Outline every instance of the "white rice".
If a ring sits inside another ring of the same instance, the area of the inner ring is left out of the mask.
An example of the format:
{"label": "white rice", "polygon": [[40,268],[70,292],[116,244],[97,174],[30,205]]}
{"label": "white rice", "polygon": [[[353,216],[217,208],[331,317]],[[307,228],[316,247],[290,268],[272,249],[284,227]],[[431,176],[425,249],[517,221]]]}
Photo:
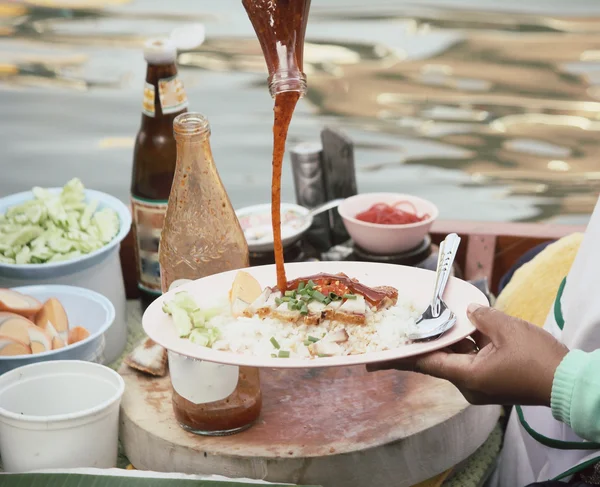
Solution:
{"label": "white rice", "polygon": [[311,357],[305,342],[309,336],[320,339],[330,332],[344,328],[349,336],[346,342],[338,343],[342,350],[340,355],[351,355],[397,348],[408,342],[407,334],[413,329],[416,320],[420,315],[411,302],[399,298],[397,304],[389,309],[367,315],[367,325],[349,325],[325,320],[317,326],[300,323],[289,323],[270,318],[261,319],[257,316],[250,318],[245,317],[235,318],[227,311],[209,321],[206,326],[217,328],[220,333],[220,339],[213,344],[212,348],[242,354],[266,357],[278,352],[270,339],[274,338],[279,345],[281,350],[290,352],[290,357]]}

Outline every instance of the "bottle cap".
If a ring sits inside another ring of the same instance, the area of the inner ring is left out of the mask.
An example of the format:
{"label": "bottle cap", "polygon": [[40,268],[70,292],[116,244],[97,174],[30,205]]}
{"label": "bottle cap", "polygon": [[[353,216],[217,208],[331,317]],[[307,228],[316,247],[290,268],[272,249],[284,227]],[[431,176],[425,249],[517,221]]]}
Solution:
{"label": "bottle cap", "polygon": [[144,46],[144,57],[147,62],[151,64],[169,64],[175,62],[177,57],[177,49],[175,43],[169,39],[163,38],[155,38],[147,41]]}

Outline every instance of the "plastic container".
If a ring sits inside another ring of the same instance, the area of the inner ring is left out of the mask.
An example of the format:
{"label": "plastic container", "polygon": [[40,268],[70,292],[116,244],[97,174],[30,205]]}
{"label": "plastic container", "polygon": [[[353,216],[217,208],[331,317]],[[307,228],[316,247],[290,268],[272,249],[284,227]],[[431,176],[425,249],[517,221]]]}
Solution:
{"label": "plastic container", "polygon": [[25,355],[0,357],[0,375],[21,366],[44,361],[57,360],[75,360],[95,362],[103,361],[105,349],[105,335],[115,320],[115,309],[111,302],[105,297],[91,290],[71,286],[51,285],[40,285],[12,288],[18,292],[31,296],[43,302],[53,297],[59,300],[65,309],[71,326],[82,326],[90,332],[90,336],[83,340],[72,345],[59,349],[32,355]]}
{"label": "plastic container", "polygon": [[[69,261],[44,264],[29,264],[21,265],[0,263],[0,287],[6,288],[42,284],[57,284],[77,286],[95,291],[107,297],[113,304],[115,311],[115,321],[106,334],[105,360],[109,363],[117,359],[125,348],[127,337],[127,322],[126,297],[119,254],[120,244],[130,231],[131,223],[131,213],[128,207],[115,197],[93,190],[85,190],[87,201],[95,200],[99,202],[98,209],[111,208],[117,212],[120,220],[120,230],[117,236],[105,246],[91,253]],[[0,199],[0,215],[9,208],[34,198],[31,191],[16,194]],[[48,191],[59,193],[63,188],[53,188]]]}
{"label": "plastic container", "polygon": [[124,380],[116,372],[102,365],[79,361],[55,361],[32,364],[16,369],[0,377],[0,452],[5,472],[24,472],[37,469],[90,467],[101,468],[111,468],[116,466],[118,445],[119,409],[124,389]]}
{"label": "plastic container", "polygon": [[[431,202],[415,196],[397,193],[365,193],[348,198],[338,207],[338,211],[351,238],[360,248],[373,254],[384,255],[393,255],[412,250],[422,243],[439,213],[438,208]],[[408,201],[413,204],[419,214],[429,214],[429,218],[421,222],[401,225],[389,225],[364,222],[356,219],[356,215],[367,210],[373,205],[379,203],[393,204],[400,201]]]}

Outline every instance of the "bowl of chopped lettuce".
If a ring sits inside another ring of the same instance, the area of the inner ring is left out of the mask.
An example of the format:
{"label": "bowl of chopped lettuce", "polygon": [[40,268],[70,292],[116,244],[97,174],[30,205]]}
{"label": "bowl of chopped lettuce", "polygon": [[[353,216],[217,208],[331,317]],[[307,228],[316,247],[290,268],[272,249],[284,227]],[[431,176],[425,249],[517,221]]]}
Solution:
{"label": "bowl of chopped lettuce", "polygon": [[0,275],[6,278],[31,279],[46,279],[86,269],[99,262],[125,238],[131,228],[131,215],[129,209],[120,200],[107,194],[85,188],[81,181],[75,177],[62,188],[48,188],[34,187],[31,191],[19,193],[0,199]]}

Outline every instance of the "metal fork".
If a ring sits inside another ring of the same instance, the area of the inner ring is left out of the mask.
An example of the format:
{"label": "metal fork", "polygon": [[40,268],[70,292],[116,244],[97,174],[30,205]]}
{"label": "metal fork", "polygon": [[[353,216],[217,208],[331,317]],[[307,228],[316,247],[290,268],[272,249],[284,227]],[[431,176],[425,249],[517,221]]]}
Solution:
{"label": "metal fork", "polygon": [[434,292],[431,303],[425,311],[416,322],[416,330],[408,335],[409,339],[415,341],[436,338],[443,334],[455,324],[456,320],[455,314],[450,310],[442,299],[461,240],[457,234],[453,233],[448,235],[440,245]]}

